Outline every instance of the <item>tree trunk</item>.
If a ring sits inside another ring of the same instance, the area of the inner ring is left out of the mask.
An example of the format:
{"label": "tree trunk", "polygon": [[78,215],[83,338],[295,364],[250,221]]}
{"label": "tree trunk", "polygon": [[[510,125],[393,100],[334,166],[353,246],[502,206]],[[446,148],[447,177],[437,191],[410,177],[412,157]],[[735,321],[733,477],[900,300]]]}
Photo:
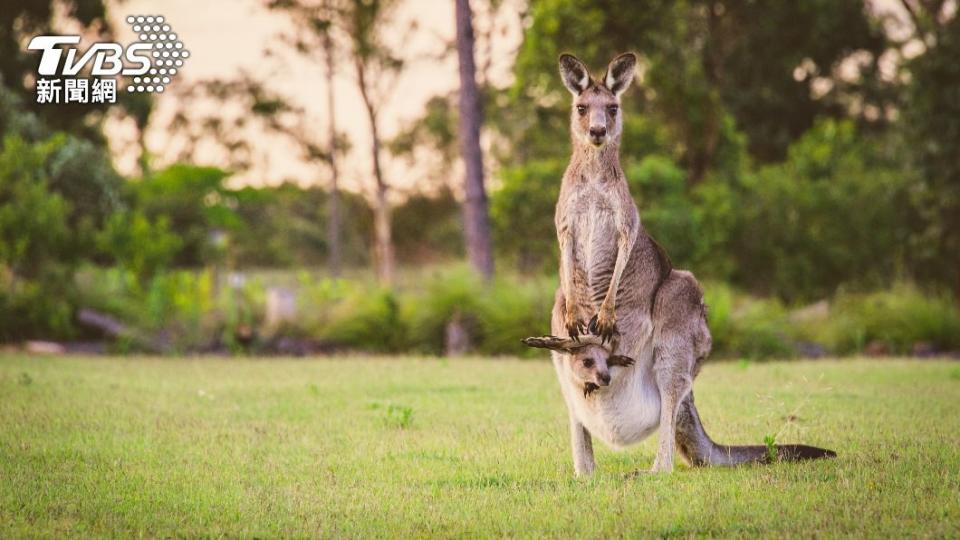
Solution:
{"label": "tree trunk", "polygon": [[374,106],[366,84],[365,71],[361,62],[356,61],[356,69],[361,95],[366,109],[370,126],[372,142],[371,148],[372,154],[373,170],[377,189],[374,210],[374,255],[378,278],[381,284],[389,286],[393,284],[395,263],[392,236],[391,212],[387,198],[387,185],[383,177],[380,159],[381,142],[379,132],[377,118],[377,112]]}
{"label": "tree trunk", "polygon": [[487,196],[485,191],[482,153],[480,143],[480,131],[482,120],[481,102],[476,81],[476,70],[474,56],[474,38],[469,0],[456,0],[457,47],[459,60],[460,90],[459,95],[459,130],[461,151],[465,166],[465,200],[463,209],[465,240],[468,257],[473,268],[486,279],[491,279],[493,272],[493,261],[491,247]]}
{"label": "tree trunk", "polygon": [[339,275],[341,268],[341,227],[339,198],[336,138],[336,129],[334,85],[334,51],[329,29],[324,36],[324,44],[326,64],[327,99],[329,114],[328,130],[329,144],[329,161],[331,173],[331,183],[328,201],[328,216],[327,229],[328,251],[328,264],[331,275],[335,277]]}
{"label": "tree trunk", "polygon": [[138,126],[138,144],[139,148],[138,165],[140,169],[141,177],[145,178],[150,174],[148,159],[148,151],[146,146],[145,133],[146,126]]}

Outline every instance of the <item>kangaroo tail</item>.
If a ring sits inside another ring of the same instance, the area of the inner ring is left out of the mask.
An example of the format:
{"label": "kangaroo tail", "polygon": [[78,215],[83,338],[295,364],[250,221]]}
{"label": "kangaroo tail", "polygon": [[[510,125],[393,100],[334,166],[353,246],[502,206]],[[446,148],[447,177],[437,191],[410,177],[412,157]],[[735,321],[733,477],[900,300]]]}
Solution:
{"label": "kangaroo tail", "polygon": [[688,462],[695,466],[730,466],[751,463],[769,463],[777,461],[796,461],[836,457],[836,453],[830,450],[804,445],[777,445],[770,447],[764,445],[736,446],[720,445],[711,440],[704,429],[694,404],[692,391],[681,404],[678,412],[676,438],[678,449]]}

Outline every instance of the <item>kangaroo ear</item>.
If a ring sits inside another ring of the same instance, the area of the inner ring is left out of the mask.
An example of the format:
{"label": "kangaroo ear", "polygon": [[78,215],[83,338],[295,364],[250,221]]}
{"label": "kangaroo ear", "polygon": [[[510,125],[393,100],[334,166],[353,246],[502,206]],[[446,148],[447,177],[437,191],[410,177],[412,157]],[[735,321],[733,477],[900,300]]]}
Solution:
{"label": "kangaroo ear", "polygon": [[589,86],[590,80],[589,72],[584,64],[578,59],[572,55],[568,54],[562,54],[559,58],[559,71],[564,84],[569,91],[575,96],[581,94]]}
{"label": "kangaroo ear", "polygon": [[562,338],[555,336],[541,336],[539,337],[529,337],[522,340],[522,342],[528,346],[536,348],[542,348],[564,352],[571,352],[572,339],[566,338]]}
{"label": "kangaroo ear", "polygon": [[630,85],[635,75],[637,62],[637,56],[633,53],[624,53],[619,55],[611,61],[604,77],[604,85],[612,92],[619,97]]}
{"label": "kangaroo ear", "polygon": [[541,348],[570,353],[582,348],[592,345],[605,348],[610,351],[611,345],[606,344],[604,340],[599,336],[590,334],[580,336],[576,339],[569,337],[548,336],[530,337],[523,339],[522,342],[530,347]]}
{"label": "kangaroo ear", "polygon": [[623,355],[611,355],[607,360],[608,366],[620,366],[625,367],[630,366],[634,364],[634,360],[630,357]]}

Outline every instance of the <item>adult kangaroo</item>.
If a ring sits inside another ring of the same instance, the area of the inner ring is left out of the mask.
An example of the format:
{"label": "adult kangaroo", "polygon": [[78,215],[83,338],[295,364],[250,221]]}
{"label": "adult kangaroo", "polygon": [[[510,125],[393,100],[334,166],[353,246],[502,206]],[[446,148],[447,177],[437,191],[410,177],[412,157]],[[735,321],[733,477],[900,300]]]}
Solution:
{"label": "adult kangaroo", "polygon": [[712,442],[702,426],[693,400],[692,383],[712,345],[701,288],[691,273],[673,268],[665,252],[645,231],[618,159],[622,122],[619,99],[634,77],[638,57],[629,52],[613,58],[601,80],[593,80],[583,62],[565,53],[559,60],[561,78],[573,97],[571,112],[572,157],[563,178],[555,219],[560,249],[560,284],[552,313],[551,336],[524,339],[526,345],[550,349],[569,413],[575,472],[589,475],[595,468],[592,446],[593,435],[615,448],[639,442],[658,429],[659,445],[651,472],[672,472],[675,446],[692,465],[734,465],[744,463],[834,457],[833,451],[802,445],[780,445],[772,450],[766,446],[725,446]]}

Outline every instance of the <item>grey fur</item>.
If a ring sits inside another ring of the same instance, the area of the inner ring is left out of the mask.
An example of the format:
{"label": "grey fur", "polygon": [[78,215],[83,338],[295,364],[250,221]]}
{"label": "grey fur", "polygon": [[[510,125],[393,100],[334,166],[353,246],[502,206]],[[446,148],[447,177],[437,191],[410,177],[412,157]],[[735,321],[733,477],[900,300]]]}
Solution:
{"label": "grey fur", "polygon": [[[575,98],[571,112],[572,157],[564,175],[555,218],[561,253],[560,284],[553,309],[550,336],[524,340],[528,345],[550,349],[570,416],[571,440],[576,474],[591,474],[595,468],[591,438],[596,435],[614,448],[636,443],[658,430],[659,446],[651,472],[671,472],[675,448],[693,465],[729,465],[766,460],[767,447],[733,447],[714,444],[703,429],[693,401],[692,383],[712,345],[701,288],[692,273],[674,269],[663,249],[645,232],[618,159],[622,124],[618,98],[633,78],[636,56],[629,54],[616,57],[599,83],[588,76],[582,63],[568,54],[560,58],[560,75]],[[776,451],[782,460],[833,456],[833,452],[805,446],[781,446]]]}

